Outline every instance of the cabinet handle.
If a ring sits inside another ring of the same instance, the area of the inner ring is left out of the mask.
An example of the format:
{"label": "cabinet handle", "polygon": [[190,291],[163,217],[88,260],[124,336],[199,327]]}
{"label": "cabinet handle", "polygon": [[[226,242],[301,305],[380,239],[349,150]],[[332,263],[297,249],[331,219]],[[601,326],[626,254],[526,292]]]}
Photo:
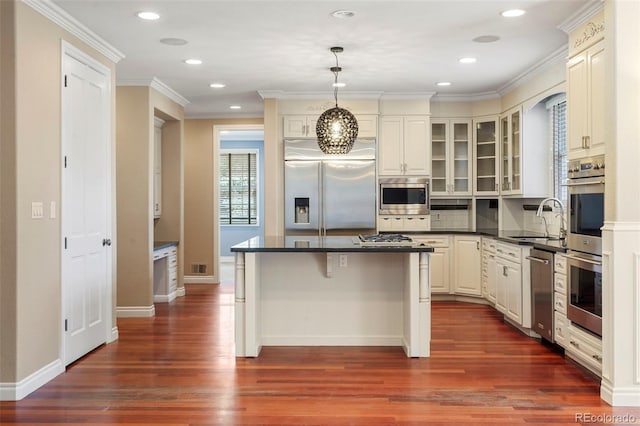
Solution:
{"label": "cabinet handle", "polygon": [[599,362],[602,362],[602,357],[600,355],[596,354],[592,355],[592,358]]}
{"label": "cabinet handle", "polygon": [[577,342],[573,341],[570,341],[570,344],[575,347],[579,349],[580,347],[580,346]]}
{"label": "cabinet handle", "polygon": [[480,242],[478,241],[476,242],[477,248],[477,250],[480,250]]}
{"label": "cabinet handle", "polygon": [[508,276],[508,270],[507,266],[503,266],[503,276]]}
{"label": "cabinet handle", "polygon": [[497,183],[495,185],[495,191],[497,192],[499,189],[499,187]]}
{"label": "cabinet handle", "polygon": [[586,148],[590,148],[591,144],[590,140],[590,136],[585,136],[585,140]]}

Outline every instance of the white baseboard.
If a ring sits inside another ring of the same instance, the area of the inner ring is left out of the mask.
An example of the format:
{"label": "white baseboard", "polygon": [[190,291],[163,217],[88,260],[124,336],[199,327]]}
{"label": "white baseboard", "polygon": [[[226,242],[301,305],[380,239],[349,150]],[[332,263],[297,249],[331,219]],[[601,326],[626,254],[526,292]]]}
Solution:
{"label": "white baseboard", "polygon": [[374,336],[338,336],[324,335],[308,336],[304,335],[292,336],[286,336],[270,335],[261,337],[261,345],[264,346],[403,346],[403,336],[386,335]]}
{"label": "white baseboard", "polygon": [[176,293],[178,297],[184,297],[186,294],[185,287],[179,287],[178,289],[177,287]]}
{"label": "white baseboard", "polygon": [[107,343],[110,343],[115,341],[118,340],[119,336],[119,332],[117,326],[113,326],[111,331],[111,335]]}
{"label": "white baseboard", "polygon": [[234,263],[235,261],[235,257],[233,256],[222,256],[219,258],[219,262],[222,263]]}
{"label": "white baseboard", "polygon": [[0,383],[0,401],[16,401],[22,399],[50,381],[60,374],[64,373],[65,369],[61,360],[57,359],[19,382],[15,383]]}
{"label": "white baseboard", "polygon": [[133,317],[155,317],[155,309],[154,304],[150,306],[132,306],[116,307],[116,316],[120,318]]}
{"label": "white baseboard", "polygon": [[216,277],[212,275],[206,276],[189,276],[185,275],[184,278],[184,283],[187,284],[219,284],[217,279]]}
{"label": "white baseboard", "polygon": [[173,301],[176,297],[177,295],[175,291],[167,295],[154,295],[153,297],[154,303],[165,303]]}

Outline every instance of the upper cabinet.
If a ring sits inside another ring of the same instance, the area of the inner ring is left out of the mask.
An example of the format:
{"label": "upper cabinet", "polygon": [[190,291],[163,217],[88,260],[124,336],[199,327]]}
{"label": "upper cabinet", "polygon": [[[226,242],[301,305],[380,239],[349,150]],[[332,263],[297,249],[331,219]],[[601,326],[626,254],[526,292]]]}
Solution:
{"label": "upper cabinet", "polygon": [[154,218],[159,218],[162,213],[162,127],[164,124],[164,120],[156,117],[154,119],[154,163],[153,186],[153,201],[154,209],[153,208]]}
{"label": "upper cabinet", "polygon": [[283,136],[286,138],[297,138],[316,137],[316,125],[319,115],[289,115],[284,117],[283,126]]}
{"label": "upper cabinet", "polygon": [[542,198],[550,196],[551,192],[550,181],[550,152],[548,112],[544,103],[540,102],[524,112],[522,105],[508,111],[500,117],[500,172],[501,178],[500,191],[502,195],[509,195],[533,198]]}
{"label": "upper cabinet", "polygon": [[569,59],[567,66],[567,114],[568,158],[572,159],[604,154],[604,137],[605,55],[604,42],[603,40]]}
{"label": "upper cabinet", "polygon": [[378,163],[379,175],[393,175],[422,176],[430,174],[429,151],[429,118],[425,116],[384,116],[380,118]]}
{"label": "upper cabinet", "polygon": [[446,119],[433,119],[431,125],[431,148],[432,154],[431,159],[432,179],[431,196],[470,196],[472,192],[471,180],[472,176],[472,137],[470,120]]}
{"label": "upper cabinet", "polygon": [[474,175],[474,184],[473,189],[474,195],[483,196],[495,196],[499,195],[499,161],[498,128],[498,116],[473,119],[474,155],[475,162]]}
{"label": "upper cabinet", "polygon": [[[283,138],[316,138],[316,126],[319,115],[286,115],[283,119]],[[375,138],[377,135],[377,115],[355,115],[358,122],[358,138]]]}

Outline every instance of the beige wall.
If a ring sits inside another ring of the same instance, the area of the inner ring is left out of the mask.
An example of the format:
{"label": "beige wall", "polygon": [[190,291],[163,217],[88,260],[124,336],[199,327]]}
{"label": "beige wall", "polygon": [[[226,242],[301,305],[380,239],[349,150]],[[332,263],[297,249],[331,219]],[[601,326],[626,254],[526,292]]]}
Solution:
{"label": "beige wall", "polygon": [[[61,143],[61,40],[64,39],[105,65],[111,70],[113,86],[115,78],[115,64],[21,2],[2,1],[3,111],[2,118],[2,211],[2,283],[0,338],[2,343],[0,382],[17,382],[59,359],[61,351],[61,313],[60,250],[61,244],[59,215],[54,219],[48,218],[48,207],[44,219],[31,220],[31,201],[42,201],[47,208],[52,200],[60,207]],[[15,79],[4,62],[15,58]],[[11,30],[15,39],[15,55],[11,56]],[[14,87],[15,103],[11,101],[11,87]],[[5,92],[10,95],[5,101]]]}
{"label": "beige wall", "polygon": [[17,354],[16,350],[17,336],[16,322],[17,318],[16,249],[16,171],[15,154],[16,150],[15,125],[15,71],[13,59],[15,54],[14,38],[14,2],[1,1],[0,6],[0,382],[15,382],[17,370]]}
{"label": "beige wall", "polygon": [[[190,265],[194,263],[207,264],[207,275],[219,275],[213,268],[215,257],[213,239],[214,232],[213,213],[218,203],[214,200],[213,183],[215,168],[213,162],[214,125],[229,125],[262,124],[264,119],[186,119],[184,126],[184,255],[184,275],[190,275]],[[268,202],[265,198],[265,212],[269,207]],[[268,188],[269,180],[265,176],[265,183]],[[265,155],[267,142],[265,128]],[[265,156],[265,164],[270,160]]]}
{"label": "beige wall", "polygon": [[158,220],[159,234],[164,239],[177,240],[181,249],[182,220],[181,213],[182,180],[181,176],[182,126],[184,115],[183,107],[148,86],[119,86],[117,90],[116,116],[117,120],[117,201],[118,235],[118,283],[117,308],[140,309],[150,309],[153,305],[153,242],[155,237],[153,213],[153,160],[154,138],[154,115],[166,120],[163,136],[167,137],[166,146],[163,139],[163,153],[168,155],[163,155],[163,216]]}

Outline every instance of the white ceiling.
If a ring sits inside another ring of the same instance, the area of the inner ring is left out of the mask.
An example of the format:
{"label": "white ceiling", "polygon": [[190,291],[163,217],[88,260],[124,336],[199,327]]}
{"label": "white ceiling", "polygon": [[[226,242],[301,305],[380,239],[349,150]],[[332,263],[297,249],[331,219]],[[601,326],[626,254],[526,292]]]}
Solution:
{"label": "white ceiling", "polygon": [[[185,109],[187,117],[262,117],[262,99],[258,91],[283,91],[289,93],[332,92],[333,75],[328,68],[336,64],[330,46],[343,46],[345,50],[338,57],[343,70],[339,78],[348,85],[339,91],[339,97],[365,96],[366,92],[404,94],[435,92],[442,96],[494,94],[535,65],[562,51],[567,42],[567,35],[557,26],[594,4],[594,0],[416,0],[412,1],[248,0],[52,0],[61,8],[125,55],[117,65],[117,82],[122,83],[157,78],[189,101]],[[527,14],[518,18],[504,19],[499,12],[512,8],[526,9]],[[135,14],[144,10],[154,11],[162,15],[158,21],[141,21]],[[352,19],[336,19],[329,14],[336,10],[352,10],[357,14]],[[186,45],[173,47],[159,42],[168,36],[188,40]],[[478,43],[471,40],[482,35],[499,35],[500,40],[493,43]],[[458,64],[458,59],[466,56],[478,57],[477,63],[469,65]],[[188,58],[202,58],[203,65],[189,66],[182,61]],[[208,84],[215,81],[227,84],[225,89],[211,89]],[[453,83],[448,87],[438,87],[434,83],[445,80]],[[241,111],[229,110],[231,104],[242,105]]]}

